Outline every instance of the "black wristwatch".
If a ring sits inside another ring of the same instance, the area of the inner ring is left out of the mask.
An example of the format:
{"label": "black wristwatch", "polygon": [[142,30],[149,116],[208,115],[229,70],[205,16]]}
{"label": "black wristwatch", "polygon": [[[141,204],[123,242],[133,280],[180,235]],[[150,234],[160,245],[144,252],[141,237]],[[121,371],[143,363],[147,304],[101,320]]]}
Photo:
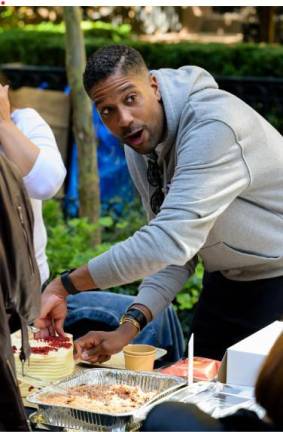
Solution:
{"label": "black wristwatch", "polygon": [[67,270],[61,273],[60,274],[60,278],[65,290],[69,293],[67,294],[72,294],[72,295],[80,293],[82,291],[77,290],[74,285],[69,276],[69,274],[75,270],[76,270],[75,268],[73,269]]}
{"label": "black wristwatch", "polygon": [[122,318],[125,319],[128,317],[135,320],[139,325],[140,329],[140,332],[147,324],[147,320],[145,315],[141,310],[134,307],[129,307],[129,308],[125,313]]}

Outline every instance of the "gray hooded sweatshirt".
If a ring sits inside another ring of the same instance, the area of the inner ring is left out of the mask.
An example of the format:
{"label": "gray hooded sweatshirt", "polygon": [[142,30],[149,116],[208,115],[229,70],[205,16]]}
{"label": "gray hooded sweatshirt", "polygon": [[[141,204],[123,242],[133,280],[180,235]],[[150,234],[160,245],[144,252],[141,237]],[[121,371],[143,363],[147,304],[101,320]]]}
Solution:
{"label": "gray hooded sweatshirt", "polygon": [[177,70],[163,69],[152,72],[158,80],[166,118],[167,132],[165,140],[158,145],[158,162],[162,168],[165,196],[160,212],[155,216],[151,211],[149,201],[155,188],[149,185],[146,177],[147,157],[125,146],[126,156],[131,176],[140,194],[150,222],[132,236],[89,262],[89,270],[98,287],[104,289],[144,278],[135,301],[145,305],[151,310],[154,316],[172,301],[194,269],[198,255],[202,258],[206,271],[219,271],[229,279],[244,281],[283,276],[283,138],[268,122],[249,106],[230,93],[220,90],[212,76],[200,67],[186,66]]}

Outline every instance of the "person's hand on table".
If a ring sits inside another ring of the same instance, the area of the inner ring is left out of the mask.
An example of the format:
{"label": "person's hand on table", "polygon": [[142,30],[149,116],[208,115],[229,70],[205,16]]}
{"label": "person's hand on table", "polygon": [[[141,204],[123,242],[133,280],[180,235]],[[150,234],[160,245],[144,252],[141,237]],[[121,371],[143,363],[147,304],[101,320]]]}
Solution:
{"label": "person's hand on table", "polygon": [[66,298],[68,293],[65,290],[59,277],[52,281],[46,288],[42,294],[41,299],[41,308],[39,316],[34,323],[35,327],[39,329],[39,332],[34,336],[37,338],[43,338],[50,335],[54,336],[57,332],[58,335],[64,336],[63,324],[67,313],[67,307]]}
{"label": "person's hand on table", "polygon": [[98,362],[102,363],[108,360],[114,354],[119,352],[134,338],[137,333],[137,329],[129,323],[125,323],[115,330],[106,332],[104,331],[91,331],[86,334],[75,341],[75,359],[77,360],[82,359],[94,363]]}
{"label": "person's hand on table", "polygon": [[[38,338],[43,338],[49,335],[59,335],[64,336],[63,324],[67,313],[67,307],[66,298],[68,294],[62,283],[61,278],[59,277],[50,282],[42,294],[41,299],[41,308],[40,313],[34,324],[40,331],[34,336]],[[91,289],[95,289],[96,285],[89,273],[87,265],[85,265],[78,268],[70,273],[69,277],[77,292],[85,291]]]}

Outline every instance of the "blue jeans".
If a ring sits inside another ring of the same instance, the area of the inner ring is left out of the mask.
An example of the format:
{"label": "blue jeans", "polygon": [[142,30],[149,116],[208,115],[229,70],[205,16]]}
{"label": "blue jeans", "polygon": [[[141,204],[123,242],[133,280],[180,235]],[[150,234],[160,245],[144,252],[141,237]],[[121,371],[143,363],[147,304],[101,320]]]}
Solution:
{"label": "blue jeans", "polygon": [[[122,315],[133,301],[134,297],[105,291],[90,291],[74,295],[67,296],[68,312],[65,322],[65,330],[73,334],[75,339],[81,336],[91,330],[113,330],[119,326],[119,322]],[[134,338],[133,343],[144,343],[167,349],[168,354],[161,360],[168,362],[173,362],[178,360],[183,357],[184,351],[184,341],[182,329],[176,313],[171,305],[168,307],[143,329],[140,334]]]}

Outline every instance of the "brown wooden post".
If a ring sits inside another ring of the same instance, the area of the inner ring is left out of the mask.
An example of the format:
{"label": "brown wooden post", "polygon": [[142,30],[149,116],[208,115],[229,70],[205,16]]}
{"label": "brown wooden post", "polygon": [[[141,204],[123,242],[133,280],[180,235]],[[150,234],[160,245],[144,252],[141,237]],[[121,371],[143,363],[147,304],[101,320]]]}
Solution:
{"label": "brown wooden post", "polygon": [[257,9],[257,13],[259,18],[260,34],[260,41],[263,42],[269,43],[273,43],[275,38],[275,15],[276,7],[274,6],[258,6]]}
{"label": "brown wooden post", "polygon": [[[79,6],[66,6],[64,9],[64,18],[66,31],[65,36],[66,62],[66,66],[68,81],[71,88],[71,95],[73,114],[73,127],[75,139],[78,146],[79,164],[79,185],[80,207],[80,216],[85,217],[90,221],[98,225],[98,221],[100,216],[100,206],[99,179],[97,161],[97,141],[95,135],[92,119],[92,105],[83,87],[82,75],[86,64],[86,55],[83,34],[81,28],[81,10]],[[94,234],[93,243],[97,245],[100,241],[100,232],[98,228]]]}

